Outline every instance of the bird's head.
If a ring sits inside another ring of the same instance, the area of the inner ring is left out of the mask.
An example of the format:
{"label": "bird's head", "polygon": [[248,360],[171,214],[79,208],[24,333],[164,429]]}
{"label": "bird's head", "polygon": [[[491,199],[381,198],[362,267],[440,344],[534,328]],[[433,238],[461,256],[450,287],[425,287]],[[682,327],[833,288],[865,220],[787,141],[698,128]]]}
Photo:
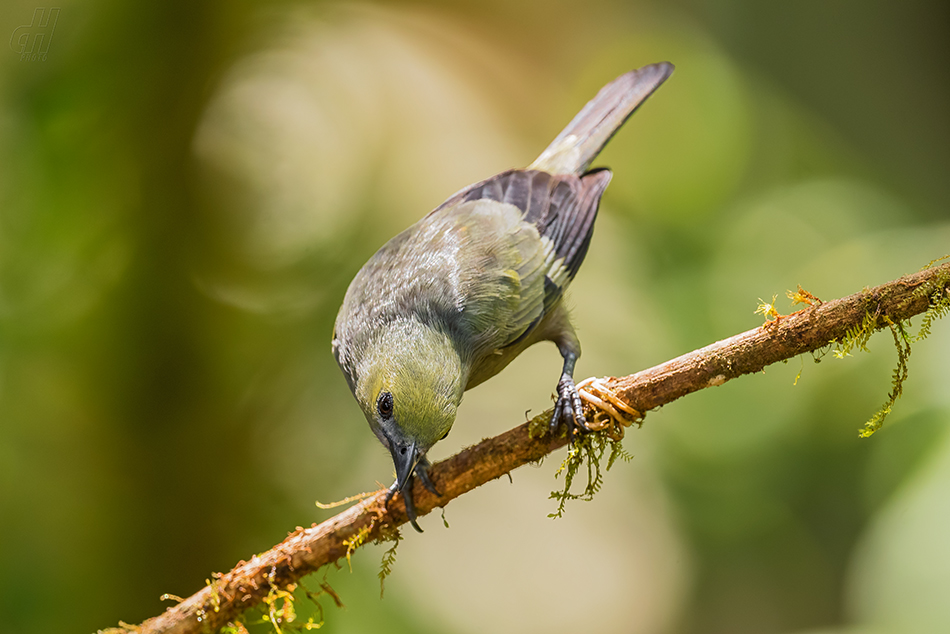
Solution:
{"label": "bird's head", "polygon": [[460,356],[447,335],[413,320],[392,323],[370,343],[359,368],[355,394],[373,432],[390,451],[396,468],[397,488],[402,491],[417,465],[431,447],[448,434],[454,422],[465,384]]}

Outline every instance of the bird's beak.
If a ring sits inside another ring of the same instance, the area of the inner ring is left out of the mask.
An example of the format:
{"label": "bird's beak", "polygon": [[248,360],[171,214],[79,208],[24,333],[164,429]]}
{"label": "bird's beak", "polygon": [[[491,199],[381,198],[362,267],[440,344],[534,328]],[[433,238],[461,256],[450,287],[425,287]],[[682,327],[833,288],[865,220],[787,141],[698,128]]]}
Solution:
{"label": "bird's beak", "polygon": [[412,493],[413,483],[413,473],[418,463],[420,456],[416,443],[400,446],[397,442],[390,445],[396,472],[396,490],[402,492],[406,508],[407,517],[412,525],[417,531],[423,532],[416,522],[416,515]]}
{"label": "bird's beak", "polygon": [[393,443],[391,451],[396,471],[397,485],[397,490],[404,491],[411,478],[413,472],[418,461],[418,454],[415,442],[410,444],[401,446]]}

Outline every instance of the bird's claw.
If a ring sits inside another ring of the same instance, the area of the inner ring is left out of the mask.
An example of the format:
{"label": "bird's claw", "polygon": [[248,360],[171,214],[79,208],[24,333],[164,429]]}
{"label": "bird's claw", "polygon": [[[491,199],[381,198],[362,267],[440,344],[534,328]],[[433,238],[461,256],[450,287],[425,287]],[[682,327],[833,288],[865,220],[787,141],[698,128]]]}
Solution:
{"label": "bird's claw", "polygon": [[427,458],[423,456],[418,463],[414,472],[419,478],[427,490],[438,497],[442,497],[442,495],[437,489],[429,476],[428,471],[431,466]]}
{"label": "bird's claw", "polygon": [[571,375],[565,372],[562,376],[557,387],[558,396],[550,424],[550,430],[553,434],[562,422],[566,425],[569,442],[573,442],[575,430],[586,432],[590,431],[584,414],[582,401]]}
{"label": "bird's claw", "polygon": [[[439,497],[443,496],[436,488],[428,474],[428,470],[431,465],[424,456],[416,466],[414,470],[410,475],[402,491],[404,501],[406,509],[406,514],[409,522],[415,530],[421,533],[424,532],[415,520],[417,516],[414,504],[413,492],[414,476],[418,476],[420,480],[427,490]],[[385,501],[387,507],[394,494],[399,491],[398,480],[389,487]]]}
{"label": "bird's claw", "polygon": [[388,507],[389,502],[390,502],[394,495],[398,490],[398,481],[396,481],[388,488],[386,497],[383,505]]}
{"label": "bird's claw", "polygon": [[[423,531],[416,521],[416,513],[413,498],[412,489],[414,483],[411,474],[402,491],[407,517],[409,522],[417,532],[422,533]],[[401,491],[398,487],[398,480],[389,487],[384,505],[387,506],[397,491]]]}

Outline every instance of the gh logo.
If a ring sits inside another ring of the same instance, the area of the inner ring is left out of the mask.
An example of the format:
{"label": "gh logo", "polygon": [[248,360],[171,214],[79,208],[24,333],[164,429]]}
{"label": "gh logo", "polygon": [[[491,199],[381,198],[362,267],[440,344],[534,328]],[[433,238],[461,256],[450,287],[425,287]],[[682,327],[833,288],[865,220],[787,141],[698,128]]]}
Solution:
{"label": "gh logo", "polygon": [[10,42],[11,49],[20,55],[20,61],[46,61],[47,55],[54,30],[61,8],[52,8],[47,12],[45,8],[37,7],[34,11],[32,23],[28,25],[22,25],[14,29]]}

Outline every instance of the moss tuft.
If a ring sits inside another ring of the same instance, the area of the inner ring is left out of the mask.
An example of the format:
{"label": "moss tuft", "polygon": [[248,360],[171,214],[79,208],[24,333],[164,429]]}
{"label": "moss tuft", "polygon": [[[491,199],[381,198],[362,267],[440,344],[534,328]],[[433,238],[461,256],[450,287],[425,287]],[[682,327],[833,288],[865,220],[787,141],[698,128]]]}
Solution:
{"label": "moss tuft", "polygon": [[[897,364],[892,373],[892,388],[885,403],[865,424],[859,432],[860,437],[868,437],[874,434],[881,426],[902,394],[904,384],[908,377],[908,360],[911,354],[911,344],[924,340],[929,336],[934,322],[950,313],[950,272],[944,272],[923,284],[913,292],[909,301],[914,302],[926,297],[930,306],[923,315],[921,325],[916,335],[909,334],[911,320],[895,321],[886,314],[881,315],[880,306],[873,312],[867,310],[861,324],[849,330],[833,350],[835,358],[843,358],[850,355],[853,350],[868,351],[867,344],[871,336],[879,328],[878,324],[882,321],[891,332],[897,354]],[[922,270],[933,267],[936,263],[949,257],[945,256],[929,263]]]}
{"label": "moss tuft", "polygon": [[385,551],[382,558],[378,577],[380,581],[380,598],[384,597],[384,584],[386,579],[391,573],[396,560],[397,549],[400,542],[403,538],[400,532],[396,527],[380,535],[376,541],[377,545],[390,540],[393,544]]}
{"label": "moss tuft", "polygon": [[[553,491],[549,497],[558,501],[558,509],[548,516],[552,518],[559,518],[563,516],[566,504],[570,500],[579,500],[590,501],[603,485],[603,474],[601,468],[601,461],[609,448],[609,453],[605,470],[609,471],[618,458],[628,462],[633,456],[624,450],[620,439],[612,438],[607,430],[592,431],[576,437],[573,444],[569,446],[567,455],[555,475],[556,479],[564,472],[564,488],[560,491]],[[579,493],[572,493],[571,489],[577,474],[581,471],[582,467],[586,467],[587,481],[583,491]]]}

